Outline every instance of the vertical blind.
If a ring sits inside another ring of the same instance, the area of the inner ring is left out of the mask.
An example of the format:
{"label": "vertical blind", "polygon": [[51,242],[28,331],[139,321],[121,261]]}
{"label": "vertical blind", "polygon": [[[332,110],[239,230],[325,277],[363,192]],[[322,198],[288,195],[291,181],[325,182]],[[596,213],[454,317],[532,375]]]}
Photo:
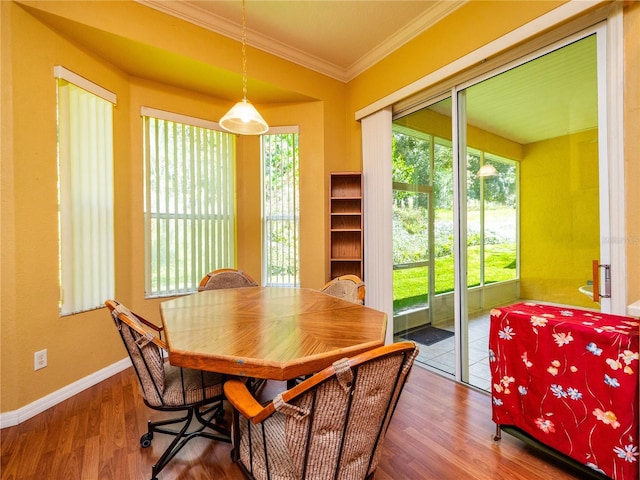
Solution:
{"label": "vertical blind", "polygon": [[[58,79],[58,127],[59,221],[59,270],[61,290],[60,311],[65,315],[101,307],[106,299],[114,297],[115,285],[114,267],[113,170],[113,135],[112,120],[114,95],[61,67],[56,67],[54,74]],[[99,94],[97,95],[66,80],[73,80]]]}
{"label": "vertical blind", "polygon": [[299,269],[299,172],[298,135],[296,127],[282,127],[278,129],[270,129],[269,134],[262,136],[262,183],[263,199],[262,203],[263,217],[263,284],[269,286],[288,286],[295,287],[300,286]]}
{"label": "vertical blind", "polygon": [[169,295],[194,291],[205,274],[218,268],[233,267],[235,262],[235,136],[218,130],[216,123],[146,108],[143,112],[145,147],[145,286],[147,296]]}

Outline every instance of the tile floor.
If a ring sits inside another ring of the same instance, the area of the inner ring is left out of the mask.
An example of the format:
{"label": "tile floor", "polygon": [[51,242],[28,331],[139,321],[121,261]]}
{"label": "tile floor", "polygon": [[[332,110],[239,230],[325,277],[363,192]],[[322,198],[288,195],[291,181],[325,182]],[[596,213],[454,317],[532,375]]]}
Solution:
{"label": "tile floor", "polygon": [[[490,391],[491,381],[488,357],[489,326],[490,320],[489,313],[476,316],[469,320],[469,384],[483,390]],[[451,337],[428,346],[421,346],[419,355],[416,360],[418,364],[452,376],[455,376],[455,337]],[[453,324],[449,325],[437,325],[437,327],[453,331]]]}

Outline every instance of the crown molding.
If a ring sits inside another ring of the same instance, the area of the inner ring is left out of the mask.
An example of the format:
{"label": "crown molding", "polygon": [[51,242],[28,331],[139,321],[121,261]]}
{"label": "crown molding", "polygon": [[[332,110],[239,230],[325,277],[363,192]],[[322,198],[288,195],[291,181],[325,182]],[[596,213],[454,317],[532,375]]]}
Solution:
{"label": "crown molding", "polygon": [[[247,27],[247,45],[261,50],[345,83],[351,80],[454,11],[469,0],[452,0],[433,3],[432,7],[416,18],[404,28],[382,42],[356,62],[346,69],[271,38]],[[136,2],[240,42],[243,25],[212,13],[190,2],[146,0],[135,0]]]}
{"label": "crown molding", "polygon": [[[184,3],[176,1],[134,0],[138,3],[154,9],[240,42],[242,33],[242,24],[238,23],[212,13],[192,3]],[[334,64],[326,61],[266,36],[254,30],[246,28],[247,35],[246,44],[253,47],[341,81],[346,81],[346,74],[345,70]]]}
{"label": "crown molding", "polygon": [[452,13],[463,5],[469,0],[452,0],[448,1],[436,2],[432,7],[416,18],[402,29],[381,43],[347,69],[346,74],[347,80],[351,80],[411,40],[427,30],[444,18]]}

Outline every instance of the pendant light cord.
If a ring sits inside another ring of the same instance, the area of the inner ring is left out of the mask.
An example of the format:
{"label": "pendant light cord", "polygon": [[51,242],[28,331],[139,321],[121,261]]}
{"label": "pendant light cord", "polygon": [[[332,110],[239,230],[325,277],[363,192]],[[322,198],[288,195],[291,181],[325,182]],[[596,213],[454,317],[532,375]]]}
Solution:
{"label": "pendant light cord", "polygon": [[243,99],[247,102],[247,80],[246,57],[246,17],[245,0],[242,0],[242,67],[243,89]]}
{"label": "pendant light cord", "polygon": [[268,132],[269,126],[256,109],[247,99],[247,85],[248,81],[246,65],[247,60],[246,31],[246,9],[245,0],[242,0],[242,34],[241,38],[242,48],[242,81],[243,99],[235,104],[226,114],[222,116],[219,123],[222,129],[232,133],[246,135],[260,135]]}

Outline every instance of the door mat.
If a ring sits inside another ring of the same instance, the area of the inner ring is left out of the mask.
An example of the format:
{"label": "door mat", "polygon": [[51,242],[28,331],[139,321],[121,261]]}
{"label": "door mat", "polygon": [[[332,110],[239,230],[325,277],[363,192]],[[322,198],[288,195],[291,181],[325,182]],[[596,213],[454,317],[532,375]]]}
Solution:
{"label": "door mat", "polygon": [[454,332],[430,326],[421,327],[396,334],[398,336],[408,340],[412,340],[419,344],[427,346],[431,345],[451,337],[454,335]]}

